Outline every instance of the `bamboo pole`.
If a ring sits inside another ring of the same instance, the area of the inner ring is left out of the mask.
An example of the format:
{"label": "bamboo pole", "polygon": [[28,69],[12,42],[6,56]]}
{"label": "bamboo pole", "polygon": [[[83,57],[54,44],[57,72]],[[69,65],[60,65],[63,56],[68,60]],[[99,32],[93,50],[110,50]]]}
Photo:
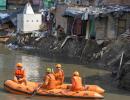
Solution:
{"label": "bamboo pole", "polygon": [[121,71],[122,65],[124,54],[126,52],[123,51],[121,55],[120,63],[119,66],[117,76],[116,80],[117,79],[120,77],[120,73]]}

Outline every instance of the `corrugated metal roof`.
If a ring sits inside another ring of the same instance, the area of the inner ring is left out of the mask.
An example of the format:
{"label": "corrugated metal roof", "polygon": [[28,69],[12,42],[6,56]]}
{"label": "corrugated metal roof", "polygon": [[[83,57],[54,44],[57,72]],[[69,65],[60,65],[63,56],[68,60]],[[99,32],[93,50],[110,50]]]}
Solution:
{"label": "corrugated metal roof", "polygon": [[78,16],[82,16],[84,13],[88,13],[90,16],[92,14],[96,16],[96,17],[100,15],[101,14],[105,14],[103,15],[108,14],[114,12],[118,12],[116,13],[121,12],[130,12],[130,6],[115,5],[108,5],[110,6],[94,7],[95,6],[84,7],[82,10],[79,6],[79,9],[78,7],[74,7],[68,8],[64,11],[63,16],[65,17],[69,16],[70,17],[74,17],[80,15]]}
{"label": "corrugated metal roof", "polygon": [[82,13],[83,15],[86,11],[86,7],[82,8],[70,7],[68,8],[67,8],[63,14],[64,17],[68,16],[73,17],[78,16],[82,16]]}
{"label": "corrugated metal roof", "polygon": [[13,19],[16,19],[17,14],[21,13],[23,10],[24,9],[20,9],[15,12],[11,13],[0,13],[0,24],[1,24],[5,23],[9,21],[13,21],[14,25],[16,25],[16,21]]}

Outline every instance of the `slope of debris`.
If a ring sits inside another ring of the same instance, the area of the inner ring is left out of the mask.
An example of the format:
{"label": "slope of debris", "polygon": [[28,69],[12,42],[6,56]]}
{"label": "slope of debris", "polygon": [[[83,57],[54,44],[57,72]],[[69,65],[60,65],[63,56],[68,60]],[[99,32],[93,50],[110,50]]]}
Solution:
{"label": "slope of debris", "polygon": [[66,40],[67,39],[57,40],[56,38],[52,37],[47,37],[49,38],[43,38],[40,42],[35,44],[35,46],[38,46],[36,47],[40,49],[36,52],[39,53],[41,55],[47,56],[60,57],[58,56],[63,57],[78,58],[79,58],[82,52],[82,50],[85,44],[84,40],[79,40],[75,38],[69,38]]}
{"label": "slope of debris", "polygon": [[123,65],[125,66],[122,66],[119,79],[119,86],[128,90],[130,90],[130,60],[128,61]]}
{"label": "slope of debris", "polygon": [[[112,75],[116,78],[115,79],[119,81],[119,86],[126,88],[130,90],[130,66],[129,68],[130,62],[129,64],[130,60],[130,34],[125,34],[127,33],[123,34],[118,38],[118,39],[114,41],[105,48],[107,48],[104,53],[102,57],[99,62],[100,64],[105,65],[103,66],[107,69],[109,69],[112,71]],[[123,53],[123,57],[122,55]]]}

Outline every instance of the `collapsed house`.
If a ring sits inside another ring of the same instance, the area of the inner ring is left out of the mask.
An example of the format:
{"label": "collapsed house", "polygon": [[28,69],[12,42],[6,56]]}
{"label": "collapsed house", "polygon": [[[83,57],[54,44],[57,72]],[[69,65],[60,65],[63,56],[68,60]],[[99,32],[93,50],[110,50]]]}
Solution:
{"label": "collapsed house", "polygon": [[[2,31],[4,33],[5,32],[8,33],[6,30],[13,30],[11,31],[12,32],[12,31],[16,31],[16,27],[17,27],[17,19],[16,16],[17,16],[17,14],[21,13],[22,9],[20,9],[14,12],[11,12],[9,13],[7,12],[7,13],[5,13],[3,12],[3,13],[0,13],[0,31]],[[9,32],[10,32],[10,31]]]}

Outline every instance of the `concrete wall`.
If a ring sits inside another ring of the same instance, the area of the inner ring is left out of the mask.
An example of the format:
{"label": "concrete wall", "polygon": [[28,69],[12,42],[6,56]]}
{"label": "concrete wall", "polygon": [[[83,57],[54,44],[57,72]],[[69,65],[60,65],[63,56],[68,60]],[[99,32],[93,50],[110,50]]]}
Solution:
{"label": "concrete wall", "polygon": [[130,13],[127,13],[127,22],[126,29],[130,29]]}
{"label": "concrete wall", "polygon": [[23,31],[23,14],[18,14],[17,17],[17,31],[20,32],[18,31]]}
{"label": "concrete wall", "polygon": [[[107,35],[108,39],[116,39],[119,35],[124,33],[124,31],[125,33],[127,29],[130,29],[130,14],[129,13],[125,13],[127,14],[124,14],[124,16],[118,18],[114,18],[111,16],[108,17],[108,23],[107,27],[108,25],[107,30]],[[118,22],[119,21],[121,20],[125,20],[126,21],[126,25],[124,26],[127,26],[123,28],[125,29],[121,34],[119,31],[120,27],[124,27],[123,26],[124,23],[120,24],[122,25],[120,26]]]}
{"label": "concrete wall", "polygon": [[95,26],[96,30],[96,39],[106,39],[107,37],[107,29],[106,31],[107,27],[107,19],[106,18],[103,18],[96,20]]}
{"label": "concrete wall", "polygon": [[41,14],[33,14],[35,15],[29,14],[31,15],[27,14],[23,14],[25,15],[22,15],[22,18],[19,14],[18,19],[20,20],[17,20],[18,22],[17,21],[18,25],[17,29],[20,29],[21,27],[21,31],[25,33],[31,32],[37,30],[41,29],[40,28],[41,23],[42,25],[42,19]]}
{"label": "concrete wall", "polygon": [[114,20],[112,16],[109,16],[108,19],[108,23],[107,27],[108,25],[107,30],[107,38],[110,39],[115,39],[116,38],[116,34],[115,29],[116,29],[115,24],[115,18]]}
{"label": "concrete wall", "polygon": [[61,25],[64,29],[65,32],[67,32],[67,18],[63,17],[62,16],[64,12],[67,7],[67,5],[60,4],[62,5],[58,5],[56,11],[56,16],[55,14],[56,20],[56,27],[59,25]]}

